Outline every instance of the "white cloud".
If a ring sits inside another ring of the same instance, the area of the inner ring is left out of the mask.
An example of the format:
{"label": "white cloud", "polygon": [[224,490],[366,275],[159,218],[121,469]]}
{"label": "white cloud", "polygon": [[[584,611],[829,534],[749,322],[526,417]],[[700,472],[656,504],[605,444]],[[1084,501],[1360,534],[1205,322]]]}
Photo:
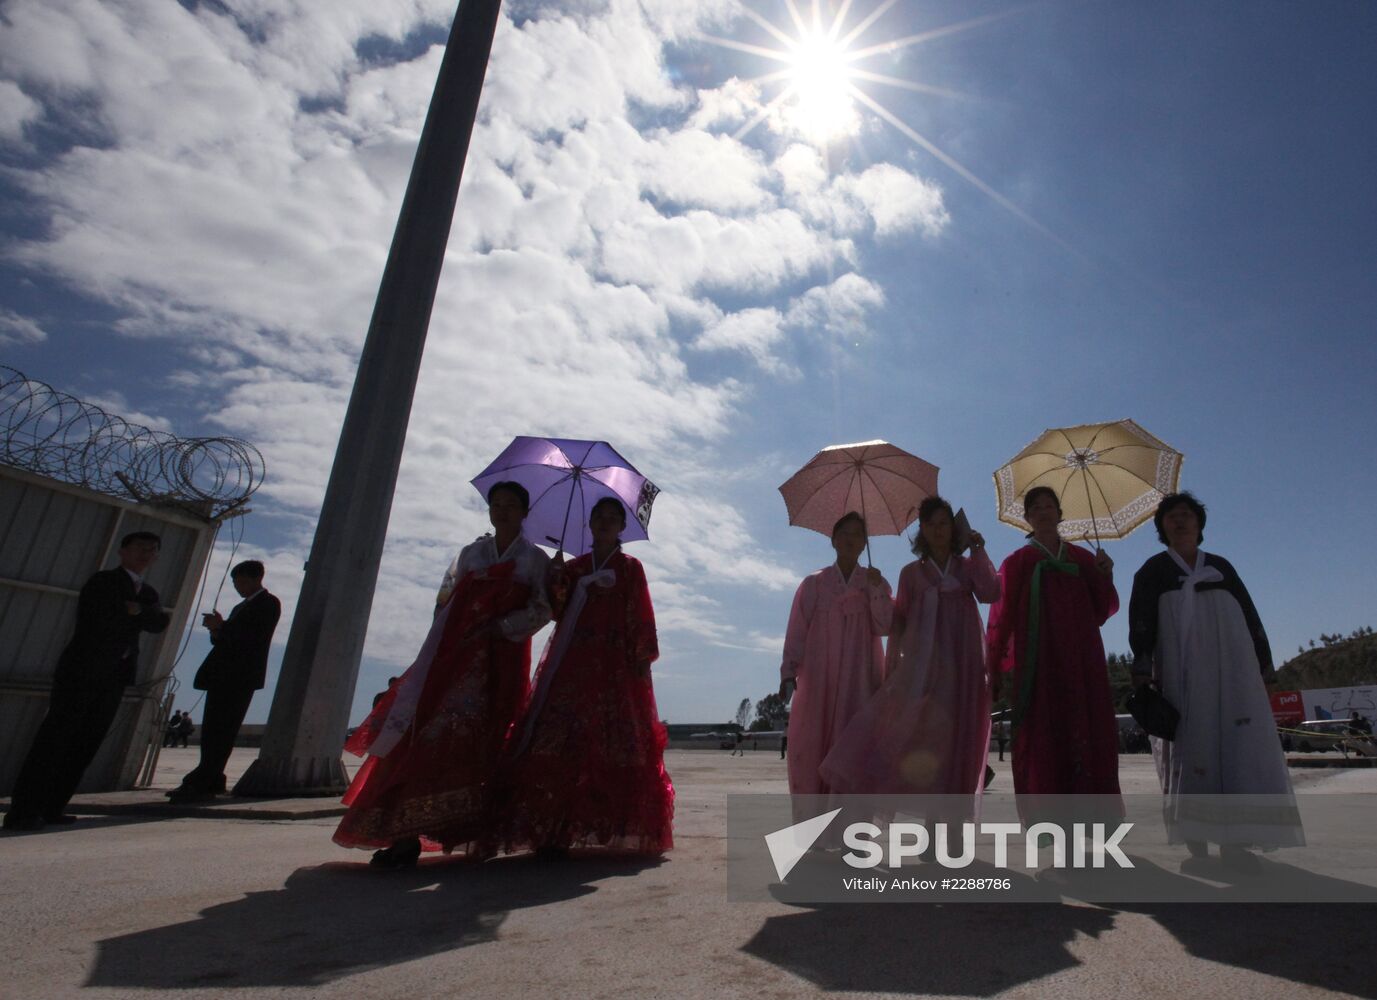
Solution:
{"label": "white cloud", "polygon": [[750,308],[722,316],[706,328],[691,344],[697,350],[734,350],[746,353],[767,372],[792,375],[795,371],[776,357],[774,349],[784,337],[784,317],[776,308]]}
{"label": "white cloud", "polygon": [[790,303],[786,318],[790,325],[823,330],[852,337],[865,329],[867,314],[885,304],[884,292],[876,283],[853,272],[842,275],[828,285],[813,287]]}
{"label": "white cloud", "polygon": [[41,343],[47,339],[47,334],[35,321],[11,310],[0,308],[0,346]]}
{"label": "white cloud", "polygon": [[949,222],[940,187],[892,164],[882,163],[870,167],[858,175],[841,175],[834,180],[833,186],[836,191],[854,196],[865,208],[873,220],[877,237],[886,237],[913,230],[921,230],[925,235],[934,236],[941,232]]}
{"label": "white cloud", "polygon": [[[517,433],[608,439],[664,488],[652,522],[653,544],[636,547],[651,576],[662,630],[670,636],[760,649],[777,637],[750,637],[716,587],[783,593],[799,579],[758,544],[710,472],[748,390],[736,378],[694,379],[685,350],[737,351],[767,373],[789,375],[788,331],[856,332],[884,302],[883,290],[862,275],[862,237],[939,231],[946,223],[939,190],[898,168],[832,176],[800,146],[773,155],[708,129],[750,112],[752,96],[742,83],[693,92],[666,73],[663,44],[729,12],[733,4],[617,0],[499,26],[413,408],[368,640],[368,655],[404,667],[424,631],[436,578],[457,547],[486,528],[480,500],[467,481]],[[166,389],[198,402],[212,426],[257,444],[269,474],[253,505],[281,536],[267,548],[282,596],[290,607],[302,564],[441,51],[435,46],[405,62],[365,66],[356,47],[372,35],[399,41],[423,26],[444,26],[454,6],[442,0],[334,0],[329,4],[252,0],[187,9],[172,1],[112,5],[91,0],[11,0],[0,28],[0,122],[6,94],[22,93],[41,106],[21,114],[61,116],[103,136],[14,175],[49,222],[44,236],[10,246],[11,256],[119,309],[119,332],[157,342]],[[713,548],[702,545],[702,524],[713,525]],[[13,338],[25,320],[0,325]],[[820,285],[831,268],[848,272]]]}
{"label": "white cloud", "polygon": [[22,140],[24,126],[42,116],[42,106],[24,93],[22,89],[12,81],[0,80],[0,139],[13,141]]}

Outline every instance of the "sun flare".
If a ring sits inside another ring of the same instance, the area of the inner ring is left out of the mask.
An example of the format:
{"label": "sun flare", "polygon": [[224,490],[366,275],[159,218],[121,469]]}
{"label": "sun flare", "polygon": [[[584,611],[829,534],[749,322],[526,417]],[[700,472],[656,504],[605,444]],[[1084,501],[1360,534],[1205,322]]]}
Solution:
{"label": "sun flare", "polygon": [[812,0],[806,15],[798,0],[783,0],[793,32],[754,11],[747,0],[740,13],[772,39],[774,46],[707,34],[697,36],[704,42],[764,59],[782,68],[742,81],[764,93],[783,84],[731,137],[739,141],[764,122],[770,130],[804,137],[821,146],[858,134],[866,117],[882,119],[978,190],[1056,243],[1071,250],[1067,243],[927,137],[910,126],[869,91],[874,84],[950,99],[969,99],[969,95],[865,68],[867,60],[890,57],[906,48],[959,34],[1012,16],[1018,9],[983,15],[907,35],[859,44],[863,36],[874,35],[875,24],[900,1],[881,0],[855,23],[847,23],[855,0],[829,3],[830,13],[824,16],[822,0]]}
{"label": "sun flare", "polygon": [[851,82],[846,49],[833,38],[823,32],[810,32],[794,46],[789,57],[789,79],[795,100],[787,110],[799,131],[817,140],[826,141],[855,133],[861,121],[851,93]]}

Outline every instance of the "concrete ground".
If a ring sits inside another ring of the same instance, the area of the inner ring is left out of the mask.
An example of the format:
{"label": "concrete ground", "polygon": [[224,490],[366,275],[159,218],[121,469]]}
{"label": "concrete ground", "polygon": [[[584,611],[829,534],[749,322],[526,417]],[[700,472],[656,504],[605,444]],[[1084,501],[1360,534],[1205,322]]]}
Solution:
{"label": "concrete ground", "polygon": [[[525,997],[805,997],[823,994],[1067,998],[1224,996],[1269,997],[1377,996],[1377,904],[1157,904],[1110,908],[1075,902],[1024,904],[888,904],[811,907],[727,901],[725,794],[785,791],[783,762],[764,750],[738,759],[717,751],[672,751],[666,760],[677,785],[676,849],[659,863],[578,858],[554,864],[519,856],[478,864],[438,856],[410,871],[386,873],[367,868],[367,855],[331,844],[334,817],[264,818],[308,814],[326,805],[318,800],[296,813],[280,804],[254,818],[158,813],[157,794],[143,793],[144,813],[91,816],[68,828],[0,836],[0,998],[175,996]],[[1377,793],[1377,770],[1292,772],[1300,793]],[[1155,789],[1148,757],[1124,757],[1121,771],[1125,793]],[[194,763],[195,750],[168,750],[159,765],[157,785],[171,788]],[[254,751],[236,751],[231,771],[243,771]],[[73,811],[93,810],[106,797],[79,798]],[[997,762],[996,788],[1009,788],[1007,765]]]}

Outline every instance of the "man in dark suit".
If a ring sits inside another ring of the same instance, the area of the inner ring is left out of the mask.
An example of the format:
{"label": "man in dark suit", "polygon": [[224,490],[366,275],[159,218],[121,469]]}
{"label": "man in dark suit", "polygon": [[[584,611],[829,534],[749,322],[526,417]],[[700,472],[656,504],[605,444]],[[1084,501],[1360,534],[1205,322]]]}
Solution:
{"label": "man in dark suit", "polygon": [[160,537],[150,532],[134,532],[123,537],[119,550],[120,567],[95,573],[80,590],[74,635],[62,653],[54,677],[48,709],[19,774],[4,822],[5,829],[35,830],[47,824],[69,824],[76,818],[65,814],[67,804],[116,717],[125,687],[136,682],[140,632],[161,633],[171,619],[162,609],[156,591],[142,579],[159,554]]}
{"label": "man in dark suit", "polygon": [[224,769],[255,691],[264,687],[269,649],[281,611],[280,600],[263,588],[264,565],[251,559],[235,566],[230,573],[233,586],[243,600],[233,608],[227,620],[217,611],[203,616],[203,624],[209,629],[213,646],[194,678],[194,687],[207,693],[201,728],[200,759],[199,766],[185,776],[181,785],[167,795],[175,803],[209,800],[226,788]]}

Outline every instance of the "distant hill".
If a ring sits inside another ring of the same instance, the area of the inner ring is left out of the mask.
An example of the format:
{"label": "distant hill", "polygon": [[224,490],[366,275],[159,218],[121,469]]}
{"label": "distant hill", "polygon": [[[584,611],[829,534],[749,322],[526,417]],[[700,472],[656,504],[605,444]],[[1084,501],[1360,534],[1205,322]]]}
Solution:
{"label": "distant hill", "polygon": [[1377,635],[1370,626],[1357,630],[1349,635],[1321,635],[1320,640],[1322,644],[1301,652],[1282,666],[1276,676],[1278,687],[1283,690],[1300,690],[1372,685],[1377,683]]}

